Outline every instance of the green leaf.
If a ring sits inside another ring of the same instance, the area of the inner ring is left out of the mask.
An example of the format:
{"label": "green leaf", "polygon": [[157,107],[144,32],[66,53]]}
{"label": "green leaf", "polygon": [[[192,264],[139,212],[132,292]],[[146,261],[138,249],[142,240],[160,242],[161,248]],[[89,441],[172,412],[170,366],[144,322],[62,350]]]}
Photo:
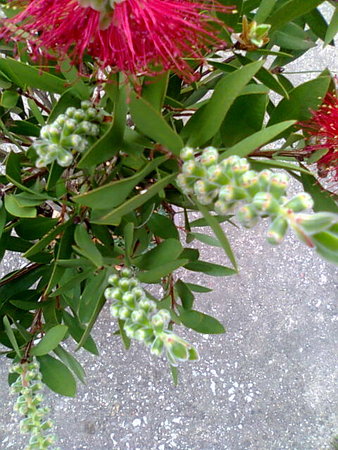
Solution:
{"label": "green leaf", "polygon": [[38,266],[38,265],[27,271],[24,268],[10,274],[9,277],[14,276],[13,280],[6,282],[7,277],[3,278],[0,282],[0,306],[10,298],[14,298],[19,293],[25,292],[28,288],[36,282],[40,277],[44,275],[49,268],[45,266]]}
{"label": "green leaf", "polygon": [[42,381],[53,391],[57,393],[65,396],[74,397],[76,394],[76,382],[74,377],[70,370],[59,360],[54,358],[49,355],[45,355],[43,356],[39,356],[38,359],[40,366],[40,371],[42,375]]}
{"label": "green leaf", "polygon": [[193,306],[194,300],[194,296],[191,291],[188,285],[181,280],[179,278],[175,284],[175,288],[179,297],[180,297],[182,304],[183,308],[186,309],[191,309]]}
{"label": "green leaf", "polygon": [[53,350],[54,352],[59,358],[62,361],[67,365],[78,378],[81,382],[85,384],[85,380],[86,374],[83,368],[76,358],[64,349],[59,345]]}
{"label": "green leaf", "polygon": [[314,41],[310,39],[309,33],[303,30],[300,26],[292,22],[287,24],[281,29],[275,32],[273,36],[273,44],[277,45],[282,48],[293,50],[306,50],[311,48],[316,45]]}
{"label": "green leaf", "polygon": [[225,76],[217,83],[212,96],[206,105],[199,109],[191,118],[183,129],[181,134],[182,138],[187,140],[187,144],[193,147],[203,146],[208,141],[217,133],[228,111],[235,100],[240,94],[243,89],[249,82],[256,73],[263,65],[263,61],[258,61],[247,65]]}
{"label": "green leaf", "polygon": [[237,155],[243,157],[245,157],[255,150],[264,145],[275,140],[275,138],[295,124],[297,122],[294,120],[289,120],[272,125],[257,132],[249,136],[233,146],[229,149],[222,153],[220,159],[224,159],[231,155]]}
{"label": "green leaf", "polygon": [[19,221],[17,225],[15,225],[15,230],[18,235],[24,239],[29,240],[40,239],[46,234],[53,228],[57,225],[59,219],[55,219],[39,216],[33,219],[29,218],[24,218]]}
{"label": "green leaf", "polygon": [[103,294],[99,297],[98,295],[95,305],[96,306],[92,308],[92,313],[87,325],[81,338],[78,343],[76,350],[77,351],[82,347],[84,347],[86,343],[88,338],[90,337],[90,333],[104,305],[106,301],[106,300]]}
{"label": "green leaf", "polygon": [[305,169],[305,168],[294,163],[288,163],[283,161],[264,159],[251,159],[250,157],[249,161],[252,169],[260,171],[266,168],[270,169],[271,168],[278,168],[287,170],[292,171],[298,171],[302,173],[310,174],[309,170]]}
{"label": "green leaf", "polygon": [[277,0],[261,0],[257,11],[254,17],[254,19],[257,23],[258,24],[263,24],[274,8],[276,4]]}
{"label": "green leaf", "polygon": [[292,119],[299,121],[303,121],[308,120],[311,116],[311,110],[316,110],[320,105],[328,89],[331,79],[329,76],[322,76],[309,81],[295,88],[289,92],[289,99],[283,99],[273,111],[270,117],[269,126],[285,120]]}
{"label": "green leaf", "polygon": [[0,239],[1,239],[4,229],[4,228],[6,224],[7,216],[6,211],[4,205],[1,205],[0,210]]}
{"label": "green leaf", "polygon": [[162,278],[166,276],[182,266],[186,266],[189,261],[188,259],[179,259],[175,261],[170,261],[160,266],[148,271],[144,272],[140,272],[136,275],[140,282],[145,283],[156,283]]}
{"label": "green leaf", "polygon": [[336,6],[325,36],[324,44],[327,45],[333,40],[336,35],[338,31],[338,7]]}
{"label": "green leaf", "polygon": [[205,293],[212,292],[212,289],[208,288],[207,287],[196,284],[190,283],[185,283],[188,288],[192,291],[200,293]]}
{"label": "green leaf", "polygon": [[192,241],[190,240],[196,239],[201,242],[207,245],[212,246],[218,247],[222,247],[222,246],[217,238],[214,237],[206,234],[194,232],[191,232],[187,234],[187,240],[188,238],[190,243]]}
{"label": "green leaf", "polygon": [[18,357],[20,358],[23,356],[22,355],[15,337],[14,333],[7,316],[4,316],[3,318],[3,322],[7,336],[10,342]]}
{"label": "green leaf", "polygon": [[168,261],[176,260],[182,251],[182,246],[178,240],[170,238],[164,241],[159,244],[154,248],[137,258],[133,259],[132,263],[142,270],[149,270],[154,269],[164,264]]}
{"label": "green leaf", "polygon": [[148,228],[151,230],[154,235],[164,239],[172,238],[177,239],[179,238],[179,234],[177,229],[171,219],[161,214],[153,213],[147,223]]}
{"label": "green leaf", "polygon": [[103,261],[102,256],[86,230],[85,225],[79,224],[75,230],[74,238],[77,245],[77,247],[73,247],[82,255],[89,259],[96,267],[100,267],[103,265]]}
{"label": "green leaf", "polygon": [[5,203],[5,207],[8,212],[15,217],[28,218],[33,218],[37,216],[36,208],[32,207],[21,207],[15,195],[11,194],[7,194],[4,199]]}
{"label": "green leaf", "polygon": [[23,256],[24,257],[28,259],[41,251],[67,227],[69,226],[69,222],[65,222],[58,225],[54,228],[49,231],[46,235],[26,251]]}
{"label": "green leaf", "polygon": [[[323,257],[334,264],[338,265],[338,229],[336,232],[328,230],[330,231],[319,232],[311,236],[311,238],[316,246],[316,251]],[[338,223],[335,227],[338,228]]]}
{"label": "green leaf", "polygon": [[237,274],[237,271],[233,269],[220,265],[203,261],[197,260],[199,261],[192,261],[185,265],[184,267],[189,270],[197,272],[202,272],[208,275],[213,276],[229,276]]}
{"label": "green leaf", "polygon": [[35,67],[31,65],[27,65],[11,58],[0,58],[0,70],[14,83],[24,89],[28,86],[34,88],[36,88],[50,92],[61,94],[65,91],[66,87],[65,88],[66,82],[62,79],[57,77],[47,72],[42,71],[41,67]]}
{"label": "green leaf", "polygon": [[271,25],[270,34],[274,31],[281,28],[281,27],[299,17],[309,12],[316,7],[322,3],[322,0],[290,0],[283,3],[279,8],[275,9],[270,16],[265,20]]}
{"label": "green leaf", "polygon": [[32,355],[39,356],[45,355],[56,348],[63,339],[68,331],[68,327],[64,325],[56,325],[48,330],[45,335],[40,341],[39,343],[32,348],[31,353]]}
{"label": "green leaf", "polygon": [[19,153],[16,153],[12,151],[8,155],[6,159],[6,175],[9,175],[12,179],[21,183],[21,158]]}
{"label": "green leaf", "polygon": [[99,302],[102,295],[103,295],[104,291],[107,286],[107,270],[102,270],[97,274],[95,274],[91,277],[89,277],[84,290],[81,296],[79,309],[78,316],[82,323],[88,323]]}
{"label": "green leaf", "polygon": [[135,124],[140,131],[155,141],[161,144],[178,156],[180,151],[184,146],[182,139],[177,134],[168,124],[160,113],[149,103],[145,99],[138,97],[136,93],[132,92],[130,96],[130,110],[132,118]]}
{"label": "green leaf", "polygon": [[[261,130],[266,112],[266,108],[268,103],[268,99],[267,95],[243,95],[236,99],[228,112],[220,128],[220,135],[224,146],[228,147],[233,145],[245,138]],[[261,85],[253,85],[256,86],[263,86]]]}
{"label": "green leaf", "polygon": [[136,185],[142,181],[143,181],[146,176],[169,158],[165,156],[151,160],[141,171],[137,171],[133,176],[109,183],[98,188],[73,197],[74,201],[82,205],[88,206],[94,209],[109,209],[117,206],[123,203]]}
{"label": "green leaf", "polygon": [[206,207],[198,203],[196,203],[199,209],[213,231],[216,237],[220,243],[225,253],[228,257],[232,264],[235,269],[235,273],[237,270],[237,263],[229,242],[222,228],[216,218],[212,215],[211,215]]}
{"label": "green leaf", "polygon": [[325,41],[325,37],[328,29],[328,25],[326,21],[321,13],[318,8],[313,10],[305,16],[306,23],[308,24],[311,31],[317,36],[324,41]]}
{"label": "green leaf", "polygon": [[102,212],[99,210],[95,211],[92,215],[91,222],[99,224],[114,225],[118,225],[122,217],[132,211],[133,211],[141,206],[150,199],[157,194],[176,178],[177,174],[174,173],[167,176],[151,186],[146,192],[135,196],[128,200],[118,207],[112,211],[106,212]]}
{"label": "green leaf", "polygon": [[220,334],[225,332],[223,325],[216,319],[206,314],[193,310],[181,310],[179,317],[183,324],[187,327],[196,331],[200,333],[207,334]]}
{"label": "green leaf", "polygon": [[131,340],[126,334],[124,329],[124,325],[125,321],[118,319],[119,330],[122,341],[127,351],[129,349],[131,344]]}
{"label": "green leaf", "polygon": [[19,94],[16,92],[8,90],[6,92],[6,90],[2,92],[1,98],[0,105],[4,107],[6,109],[10,109],[15,107],[19,98]]}
{"label": "green leaf", "polygon": [[170,370],[174,386],[177,386],[178,384],[178,379],[179,371],[177,367],[170,364]]}
{"label": "green leaf", "polygon": [[303,185],[305,191],[310,194],[314,202],[314,208],[313,206],[314,211],[328,211],[338,213],[338,205],[331,196],[319,183],[313,175],[301,173],[301,181]]}
{"label": "green leaf", "polygon": [[[68,327],[71,335],[76,342],[80,342],[84,334],[84,327],[79,321],[77,317],[74,317],[66,311],[63,311],[62,313],[64,321]],[[84,342],[81,343],[81,346],[91,353],[95,355],[99,355],[99,352],[93,338],[89,335]]]}
{"label": "green leaf", "polygon": [[167,91],[169,75],[169,71],[155,77],[145,77],[142,88],[142,98],[146,101],[153,106],[154,109],[160,112],[163,105],[164,100],[166,91]]}

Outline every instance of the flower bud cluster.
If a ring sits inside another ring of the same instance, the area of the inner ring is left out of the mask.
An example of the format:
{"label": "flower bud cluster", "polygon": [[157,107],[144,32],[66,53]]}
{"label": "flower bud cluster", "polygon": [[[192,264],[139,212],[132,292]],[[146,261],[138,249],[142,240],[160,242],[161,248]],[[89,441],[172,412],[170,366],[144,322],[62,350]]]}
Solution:
{"label": "flower bud cluster", "polygon": [[36,167],[44,167],[56,160],[61,167],[67,167],[73,162],[73,152],[85,152],[93,142],[93,138],[97,137],[100,132],[100,123],[102,123],[104,116],[104,112],[102,108],[96,108],[88,101],[81,101],[81,108],[68,107],[64,114],[60,114],[55,121],[42,127],[40,133],[40,138],[34,142],[33,147],[36,151],[38,155],[36,162]]}
{"label": "flower bud cluster", "polygon": [[338,221],[337,215],[329,213],[299,214],[313,206],[313,200],[308,193],[302,192],[289,199],[285,196],[288,185],[288,176],[283,173],[275,173],[269,170],[258,172],[250,169],[249,160],[234,155],[220,161],[218,151],[212,147],[208,147],[197,156],[193,148],[185,147],[181,152],[181,157],[183,161],[182,172],[177,179],[177,184],[185,194],[195,196],[198,202],[203,205],[210,205],[219,215],[225,215],[235,206],[239,206],[236,213],[237,219],[246,227],[253,227],[260,217],[271,217],[271,222],[267,234],[267,240],[272,244],[279,244],[283,239],[290,225],[301,239],[308,244],[313,246],[311,237],[317,233],[328,229]]}
{"label": "flower bud cluster", "polygon": [[43,433],[53,427],[53,422],[49,419],[44,418],[49,411],[48,407],[42,407],[43,397],[42,393],[43,385],[41,381],[41,375],[38,362],[35,359],[31,362],[13,364],[10,370],[11,373],[15,373],[19,375],[15,382],[11,386],[11,393],[18,395],[14,410],[25,416],[20,423],[20,431],[23,433],[30,433],[31,436],[28,444],[24,450],[29,450],[48,449],[55,441],[55,436],[50,434],[46,435]]}
{"label": "flower bud cluster", "polygon": [[194,347],[168,329],[170,318],[170,312],[164,309],[158,310],[156,302],[148,298],[145,292],[136,278],[132,276],[132,272],[128,268],[124,268],[117,274],[111,275],[108,281],[110,285],[105,291],[105,295],[106,299],[112,301],[110,310],[113,317],[124,321],[124,331],[129,338],[137,340],[150,347],[150,352],[155,355],[160,356],[164,350],[171,365],[176,366],[178,361],[182,361],[198,359],[198,354]]}

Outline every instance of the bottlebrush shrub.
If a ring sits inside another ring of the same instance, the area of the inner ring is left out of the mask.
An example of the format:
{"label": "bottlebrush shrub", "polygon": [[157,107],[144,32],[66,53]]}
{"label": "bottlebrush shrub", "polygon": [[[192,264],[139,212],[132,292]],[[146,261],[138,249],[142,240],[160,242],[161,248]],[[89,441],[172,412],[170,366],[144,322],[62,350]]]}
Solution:
{"label": "bottlebrush shrub", "polygon": [[[166,356],[175,381],[178,373],[177,364],[198,359],[197,349],[181,337],[180,325],[202,333],[224,333],[224,327],[218,320],[195,309],[195,292],[207,292],[205,287],[189,283],[189,270],[215,276],[229,276],[239,271],[227,234],[234,223],[248,227],[260,220],[270,221],[266,239],[273,244],[281,244],[287,229],[329,261],[338,264],[338,208],[335,195],[326,191],[309,169],[315,156],[321,165],[330,154],[329,170],[335,170],[336,136],[337,125],[327,99],[335,100],[335,82],[328,70],[296,87],[283,73],[283,67],[313,47],[332,44],[335,33],[336,14],[328,24],[318,10],[321,0],[298,0],[254,1],[192,2],[188,0],[145,0],[137,5],[133,18],[126,13],[133,3],[129,0],[115,2],[34,0],[5,2],[0,32],[2,57],[0,61],[0,124],[1,154],[4,170],[1,175],[0,254],[3,258],[6,251],[17,251],[28,263],[0,279],[0,340],[3,355],[13,361],[13,372],[8,379],[19,396],[15,408],[25,416],[23,430],[32,434],[28,448],[46,448],[52,444],[52,437],[41,432],[51,426],[42,407],[41,382],[60,395],[75,396],[77,379],[84,381],[84,369],[63,343],[68,339],[95,355],[100,353],[91,333],[106,302],[115,321],[117,333],[126,347],[143,344],[154,356]],[[199,260],[198,240],[224,248],[224,265]],[[290,196],[287,188],[291,177],[303,184],[298,194]],[[75,26],[55,12],[64,5]],[[196,227],[209,227],[216,237],[194,231]],[[157,298],[150,294],[148,284],[159,286]],[[184,217],[183,230],[180,234],[175,216]],[[176,269],[187,268],[185,279],[177,277]],[[191,221],[191,213],[200,211],[201,218]],[[179,25],[189,19],[188,29]]]}

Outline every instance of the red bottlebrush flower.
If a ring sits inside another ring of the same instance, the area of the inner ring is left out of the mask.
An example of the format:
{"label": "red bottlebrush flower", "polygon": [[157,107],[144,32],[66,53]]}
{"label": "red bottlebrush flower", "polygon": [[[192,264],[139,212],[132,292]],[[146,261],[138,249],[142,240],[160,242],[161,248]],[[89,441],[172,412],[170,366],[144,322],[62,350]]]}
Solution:
{"label": "red bottlebrush flower", "polygon": [[[1,33],[11,39],[24,39],[28,41],[35,57],[61,58],[67,53],[74,63],[81,63],[86,52],[96,59],[100,68],[110,67],[115,71],[121,71],[129,75],[137,75],[142,74],[155,75],[162,71],[171,69],[187,81],[195,80],[190,66],[184,58],[195,58],[203,61],[203,54],[211,46],[218,48],[224,47],[224,43],[217,35],[217,30],[224,24],[209,13],[213,11],[230,12],[234,8],[222,6],[213,0],[198,1],[184,0],[124,0],[120,1],[100,0],[31,0],[26,8],[15,17],[7,21],[7,31]],[[18,25],[18,31],[13,34],[13,24]]]}
{"label": "red bottlebrush flower", "polygon": [[324,177],[331,174],[334,181],[338,181],[338,100],[336,94],[328,93],[319,109],[312,112],[312,116],[309,121],[300,123],[299,124],[308,134],[305,151],[313,153],[314,152],[321,149],[327,149],[327,152],[316,162],[319,176]]}

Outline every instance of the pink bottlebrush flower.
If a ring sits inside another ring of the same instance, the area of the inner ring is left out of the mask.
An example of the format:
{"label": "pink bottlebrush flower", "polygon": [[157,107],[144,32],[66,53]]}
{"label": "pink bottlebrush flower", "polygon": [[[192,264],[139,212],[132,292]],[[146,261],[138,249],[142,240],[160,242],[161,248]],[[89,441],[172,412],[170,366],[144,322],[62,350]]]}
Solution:
{"label": "pink bottlebrush flower", "polygon": [[[214,11],[231,12],[234,8],[222,6],[213,0],[124,0],[116,2],[97,0],[31,0],[30,3],[18,1],[27,7],[12,19],[5,21],[7,31],[1,33],[7,38],[28,40],[35,57],[61,58],[67,54],[75,64],[81,63],[86,52],[96,59],[100,68],[110,67],[115,71],[121,71],[129,75],[137,75],[142,74],[155,75],[162,71],[171,69],[187,81],[195,81],[191,67],[184,58],[195,58],[200,61],[209,47],[222,48],[225,44],[218,36],[218,31],[224,23],[209,13]],[[13,34],[13,24],[18,26],[18,31]]]}
{"label": "pink bottlebrush flower", "polygon": [[321,149],[327,149],[327,152],[316,162],[319,176],[324,177],[330,174],[332,175],[334,181],[338,181],[338,100],[336,94],[328,93],[319,109],[313,112],[310,121],[298,123],[305,130],[308,135],[305,150],[311,153]]}

